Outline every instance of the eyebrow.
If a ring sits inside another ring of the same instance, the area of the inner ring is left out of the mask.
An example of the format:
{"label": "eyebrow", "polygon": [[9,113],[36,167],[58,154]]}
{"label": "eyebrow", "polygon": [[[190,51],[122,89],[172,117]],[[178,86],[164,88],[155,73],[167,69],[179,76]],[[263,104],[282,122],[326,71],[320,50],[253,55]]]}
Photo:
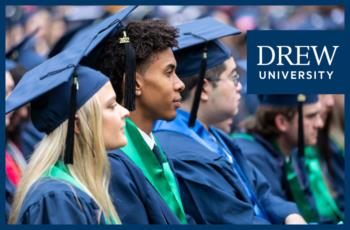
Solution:
{"label": "eyebrow", "polygon": [[239,74],[238,73],[237,68],[234,68],[230,73],[229,75],[233,75],[235,73]]}
{"label": "eyebrow", "polygon": [[171,69],[172,70],[176,69],[176,65],[172,64],[168,64],[165,68],[165,70]]}
{"label": "eyebrow", "polygon": [[116,101],[116,96],[115,96],[111,97],[111,98],[107,100],[106,104],[108,104],[112,102]]}
{"label": "eyebrow", "polygon": [[318,110],[317,111],[313,111],[304,115],[307,117],[313,117],[320,113],[322,111]]}

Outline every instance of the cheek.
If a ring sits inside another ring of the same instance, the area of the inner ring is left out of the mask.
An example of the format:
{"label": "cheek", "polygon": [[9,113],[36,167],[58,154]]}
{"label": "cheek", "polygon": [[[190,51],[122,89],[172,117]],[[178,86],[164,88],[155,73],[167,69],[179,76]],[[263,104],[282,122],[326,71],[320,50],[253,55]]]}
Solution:
{"label": "cheek", "polygon": [[118,115],[117,117],[115,114],[116,113],[110,112],[103,114],[103,127],[104,133],[105,131],[107,135],[113,135],[113,132],[119,127],[118,124],[120,123],[120,119]]}

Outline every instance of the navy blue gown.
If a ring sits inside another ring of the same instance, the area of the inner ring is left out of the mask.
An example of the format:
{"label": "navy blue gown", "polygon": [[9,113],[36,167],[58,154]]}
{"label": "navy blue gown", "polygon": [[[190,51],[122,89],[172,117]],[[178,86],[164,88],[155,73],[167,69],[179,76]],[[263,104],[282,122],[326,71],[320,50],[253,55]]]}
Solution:
{"label": "navy blue gown", "polygon": [[268,215],[268,220],[255,215],[252,203],[243,188],[236,172],[232,169],[232,165],[223,157],[205,147],[195,140],[178,132],[174,132],[167,130],[156,130],[154,132],[165,152],[167,152],[169,159],[173,163],[175,172],[180,185],[181,195],[184,205],[185,211],[194,218],[197,223],[206,224],[262,224],[277,223],[282,224],[287,216],[292,213],[299,213],[294,203],[287,202],[271,194],[269,185],[263,176],[251,165],[249,165],[247,161],[240,152],[230,140],[224,136],[225,140],[233,153],[237,161],[249,179],[254,188],[258,198],[259,202]]}
{"label": "navy blue gown", "polygon": [[[112,200],[119,214],[121,220],[123,224],[182,224],[178,218],[168,207],[158,192],[154,188],[146,178],[141,170],[120,150],[114,150],[108,154],[111,166],[111,170],[112,174],[110,186],[110,192]],[[189,223],[193,223],[193,220],[187,215],[187,219]]]}
{"label": "navy blue gown", "polygon": [[105,224],[103,215],[99,215],[99,208],[90,196],[76,187],[63,181],[49,178],[43,178],[38,181],[31,187],[24,200],[17,219],[17,224]]}

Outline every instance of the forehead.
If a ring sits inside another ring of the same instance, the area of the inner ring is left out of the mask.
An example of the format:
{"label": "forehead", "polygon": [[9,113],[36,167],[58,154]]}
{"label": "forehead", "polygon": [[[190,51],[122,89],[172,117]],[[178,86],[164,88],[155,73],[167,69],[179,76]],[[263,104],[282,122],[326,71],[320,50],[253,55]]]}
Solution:
{"label": "forehead", "polygon": [[172,50],[170,49],[172,48],[167,48],[167,49],[160,51],[152,55],[148,68],[150,69],[153,68],[163,68],[169,65],[175,65],[176,63],[176,61]]}
{"label": "forehead", "polygon": [[304,105],[303,109],[305,113],[312,113],[319,112],[321,109],[321,102],[319,101],[316,103],[308,104]]}
{"label": "forehead", "polygon": [[224,62],[224,63],[226,71],[224,72],[232,72],[236,70],[237,70],[237,66],[233,58],[232,57],[228,59]]}

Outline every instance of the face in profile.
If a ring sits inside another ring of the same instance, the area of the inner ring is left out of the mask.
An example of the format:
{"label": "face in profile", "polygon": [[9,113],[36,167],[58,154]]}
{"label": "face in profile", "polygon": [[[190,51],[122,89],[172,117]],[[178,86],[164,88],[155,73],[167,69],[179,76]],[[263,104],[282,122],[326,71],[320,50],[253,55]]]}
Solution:
{"label": "face in profile", "polygon": [[212,86],[212,90],[209,99],[210,106],[215,110],[213,112],[217,118],[218,122],[231,118],[238,113],[238,108],[241,95],[240,95],[242,87],[238,80],[238,75],[235,61],[231,58],[224,62],[225,67],[225,71],[223,71],[219,77],[218,81],[216,81],[216,86]]}
{"label": "face in profile", "polygon": [[321,94],[320,93],[319,98],[321,105],[321,117],[323,121],[324,122],[325,122],[328,116],[331,112],[333,109],[335,105],[335,102],[333,94]]}
{"label": "face in profile", "polygon": [[108,82],[98,91],[97,95],[101,105],[102,109],[102,128],[104,143],[107,150],[118,148],[127,145],[127,140],[124,132],[125,124],[125,118],[129,115],[129,111],[116,102],[116,95],[112,86],[110,82]]}
{"label": "face in profile", "polygon": [[[304,141],[305,145],[310,146],[314,146],[317,142],[318,132],[323,126],[323,122],[321,116],[321,102],[311,104],[307,104],[303,106],[303,113],[304,135]],[[290,138],[290,141],[296,146],[297,146],[298,140],[298,114],[296,113],[288,126],[288,131],[287,131]]]}
{"label": "face in profile", "polygon": [[178,77],[175,72],[176,66],[176,61],[172,51],[169,47],[168,49],[154,54],[147,68],[143,73],[138,73],[138,84],[140,88],[136,93],[137,99],[137,109],[142,111],[144,115],[154,120],[160,119],[167,120],[171,120],[175,118],[176,114],[176,109],[180,107],[181,99],[180,92],[184,90],[184,84]]}

